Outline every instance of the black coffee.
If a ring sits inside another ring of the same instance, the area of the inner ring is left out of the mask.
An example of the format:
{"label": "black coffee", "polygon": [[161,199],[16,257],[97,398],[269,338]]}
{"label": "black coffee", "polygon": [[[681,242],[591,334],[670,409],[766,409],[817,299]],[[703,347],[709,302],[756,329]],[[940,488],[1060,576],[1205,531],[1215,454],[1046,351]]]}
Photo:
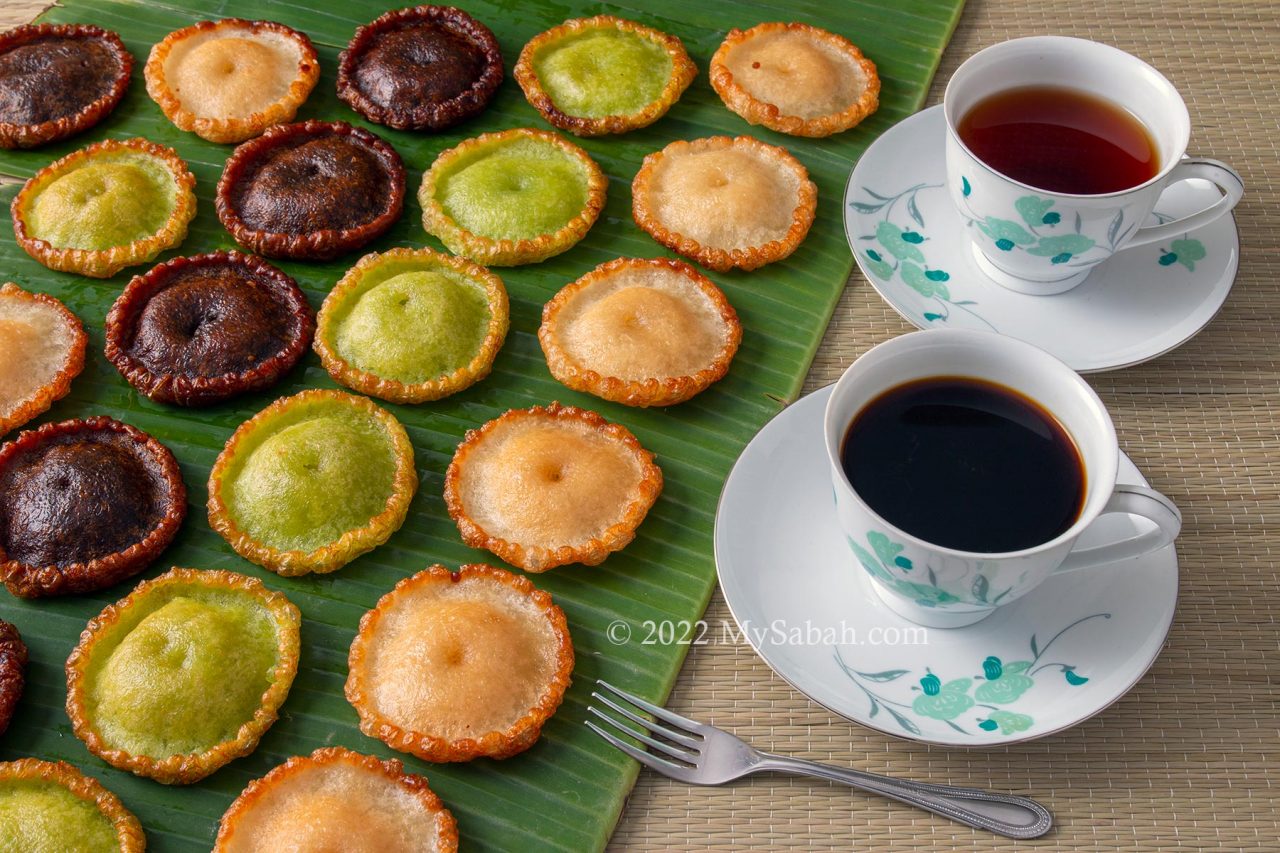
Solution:
{"label": "black coffee", "polygon": [[891,524],[931,544],[972,552],[995,553],[1020,550],[1043,544],[1067,530],[1079,516],[1085,493],[1085,472],[1075,443],[1060,423],[1036,402],[1005,386],[972,378],[949,376],[912,381],[886,391],[864,407],[849,425],[841,450],[842,466],[854,489],[872,509]]}

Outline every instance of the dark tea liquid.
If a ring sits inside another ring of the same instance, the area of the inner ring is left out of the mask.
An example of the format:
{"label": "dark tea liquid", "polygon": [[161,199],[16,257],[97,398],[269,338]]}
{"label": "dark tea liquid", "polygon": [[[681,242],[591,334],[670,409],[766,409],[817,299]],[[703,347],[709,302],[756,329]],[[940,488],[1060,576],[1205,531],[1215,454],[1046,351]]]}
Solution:
{"label": "dark tea liquid", "polygon": [[886,391],[862,408],[849,426],[841,450],[842,466],[856,493],[886,521],[929,543],[960,550],[988,553],[1016,551],[1046,543],[1069,529],[1079,516],[1085,495],[1085,470],[1075,443],[1056,418],[1034,401],[1005,386],[967,377],[934,377],[906,383]]}
{"label": "dark tea liquid", "polygon": [[1146,128],[1125,109],[1105,99],[1073,89],[1048,86],[1030,86],[1001,91],[980,101],[961,118],[957,129],[961,140],[977,158],[999,173],[1041,190],[1084,195],[1113,193],[1139,186],[1156,175],[1160,168],[1158,152]]}

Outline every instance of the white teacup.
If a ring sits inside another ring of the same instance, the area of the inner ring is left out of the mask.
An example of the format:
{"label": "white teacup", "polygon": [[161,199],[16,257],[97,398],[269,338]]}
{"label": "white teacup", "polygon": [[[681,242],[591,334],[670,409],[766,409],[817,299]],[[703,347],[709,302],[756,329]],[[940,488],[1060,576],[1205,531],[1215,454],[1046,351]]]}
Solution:
{"label": "white teacup", "polygon": [[[874,589],[891,609],[915,623],[942,628],[966,626],[1019,599],[1053,574],[1102,565],[1157,550],[1171,543],[1180,531],[1181,516],[1171,501],[1150,488],[1116,483],[1119,451],[1113,424],[1101,400],[1080,376],[1056,358],[1030,344],[989,332],[943,329],[909,333],[876,346],[855,361],[838,380],[826,406],[824,430],[834,489],[836,517],[856,560],[871,576]],[[849,426],[864,406],[884,392],[906,382],[934,376],[964,376],[992,381],[1021,392],[1053,415],[1074,440],[1085,470],[1085,496],[1081,512],[1071,527],[1050,541],[1020,551],[1000,553],[969,552],[931,544],[885,521],[854,491],[841,463],[841,446]],[[1103,513],[1125,512],[1151,521],[1132,537],[1101,546],[1072,550],[1081,533]]]}
{"label": "white teacup", "polygon": [[[950,197],[967,222],[977,264],[996,282],[1018,292],[1041,295],[1063,292],[1081,283],[1093,268],[1120,250],[1156,242],[1170,243],[1228,213],[1239,201],[1245,188],[1238,173],[1216,160],[1185,157],[1191,128],[1187,107],[1173,85],[1151,65],[1114,47],[1082,39],[1048,36],[1010,40],[985,49],[966,60],[949,81],[943,100],[947,125],[946,168]],[[1077,195],[1042,190],[1007,177],[979,160],[962,142],[956,128],[968,111],[984,98],[1009,88],[1040,85],[1070,88],[1110,100],[1134,115],[1147,128],[1158,151],[1161,171],[1145,183],[1123,191],[1097,195]],[[1224,193],[1220,200],[1201,211],[1163,224],[1144,225],[1163,191],[1173,183],[1194,178],[1209,180]]]}

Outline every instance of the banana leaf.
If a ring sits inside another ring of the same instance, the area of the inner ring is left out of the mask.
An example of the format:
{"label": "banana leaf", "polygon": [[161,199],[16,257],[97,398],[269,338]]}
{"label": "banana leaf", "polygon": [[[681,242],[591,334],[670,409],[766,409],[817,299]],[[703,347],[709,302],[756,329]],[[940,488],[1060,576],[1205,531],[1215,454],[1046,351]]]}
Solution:
{"label": "banana leaf", "polygon": [[[207,525],[205,481],[213,461],[236,426],[279,396],[333,384],[312,353],[276,388],[204,409],[178,409],[141,398],[102,357],[104,315],[136,267],[104,282],[50,271],[33,262],[8,235],[0,237],[0,279],[59,297],[82,318],[91,337],[88,364],[69,395],[36,423],[105,413],[150,432],[176,453],[190,493],[189,515],[174,545],[142,576],[151,577],[173,565],[231,569],[262,578],[301,607],[303,649],[299,673],[280,718],[254,753],[190,787],[168,787],[115,770],[90,754],[72,734],[66,712],[63,664],[89,618],[131,589],[136,579],[92,595],[23,602],[0,592],[0,618],[16,623],[31,648],[27,690],[11,727],[0,741],[0,760],[28,756],[69,761],[104,782],[142,820],[152,851],[208,850],[224,810],[248,782],[290,757],[330,744],[404,761],[409,770],[424,774],[457,817],[466,849],[590,851],[605,846],[639,766],[598,739],[583,724],[593,682],[601,677],[661,703],[673,684],[715,583],[711,535],[717,499],[733,460],[758,429],[796,396],[853,264],[842,229],[843,186],[855,160],[878,133],[919,108],[964,0],[843,0],[774,0],[768,3],[660,0],[631,4],[503,0],[464,0],[459,4],[493,29],[502,46],[508,73],[527,39],[566,18],[607,12],[640,21],[681,37],[701,72],[691,87],[662,121],[624,136],[578,140],[610,177],[608,205],[598,223],[578,247],[545,263],[499,271],[511,295],[512,329],[491,376],[462,394],[420,406],[386,406],[404,423],[414,444],[421,485],[405,526],[385,545],[332,575],[282,579],[238,558]],[[658,457],[666,488],[632,545],[597,567],[565,567],[532,578],[566,611],[578,655],[573,687],[536,747],[507,761],[434,766],[397,753],[358,732],[356,714],[342,696],[348,649],[361,615],[400,579],[428,565],[498,560],[463,545],[441,501],[443,472],[464,432],[506,411],[554,400],[590,408],[628,427]],[[728,377],[702,395],[672,409],[631,409],[570,391],[551,379],[535,336],[542,306],[558,289],[600,263],[619,256],[656,257],[667,253],[632,222],[629,185],[644,156],[672,140],[748,133],[789,149],[806,165],[819,189],[818,217],[804,245],[787,260],[749,273],[711,273],[742,317],[744,341]],[[309,34],[319,51],[324,73],[298,118],[338,119],[371,128],[398,149],[408,167],[410,196],[400,223],[368,249],[441,245],[423,231],[413,192],[438,152],[480,132],[522,126],[547,127],[508,77],[486,113],[438,135],[370,126],[335,98],[336,57],[357,26],[386,11],[386,2],[345,2],[64,0],[40,17],[44,21],[93,23],[118,31],[139,62],[130,90],[111,117],[82,136],[34,151],[0,151],[0,175],[22,180],[58,157],[98,139],[141,136],[177,148],[198,178],[199,207],[187,241],[168,257],[235,247],[214,213],[213,191],[229,149],[173,128],[145,93],[140,69],[151,46],[170,31],[203,18],[235,17],[276,19]],[[794,139],[748,125],[722,105],[705,76],[709,59],[728,29],[764,20],[801,20],[845,34],[877,63],[883,83],[880,110],[856,129],[825,139]],[[359,253],[324,263],[278,263],[301,284],[315,308]],[[11,181],[0,192],[7,205],[19,185]]]}

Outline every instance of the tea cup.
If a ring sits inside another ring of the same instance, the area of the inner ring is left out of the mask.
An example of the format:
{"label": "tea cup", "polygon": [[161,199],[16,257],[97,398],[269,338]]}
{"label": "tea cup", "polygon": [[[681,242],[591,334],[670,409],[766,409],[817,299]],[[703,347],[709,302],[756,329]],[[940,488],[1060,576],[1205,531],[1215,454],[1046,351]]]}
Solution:
{"label": "tea cup", "polygon": [[[1116,482],[1120,454],[1113,423],[1103,403],[1084,379],[1062,362],[1031,344],[986,331],[942,329],[908,333],[875,346],[854,362],[837,381],[826,407],[823,427],[833,486],[836,522],[849,544],[853,561],[869,574],[874,590],[889,608],[911,621],[930,627],[946,628],[970,625],[1021,599],[1054,574],[1112,564],[1166,547],[1177,538],[1182,516],[1170,500],[1151,488]],[[885,520],[853,488],[842,461],[842,446],[852,420],[872,401],[893,388],[919,379],[957,375],[999,384],[1031,399],[1055,418],[1074,442],[1084,470],[1084,494],[1080,511],[1067,529],[1048,541],[1018,551],[991,553],[964,551],[928,542]],[[1080,536],[1101,514],[1125,512],[1141,520],[1133,536],[1084,549],[1075,547]]]}
{"label": "tea cup", "polygon": [[[1064,292],[1082,283],[1093,269],[1119,251],[1153,243],[1168,244],[1230,212],[1241,199],[1245,187],[1238,173],[1220,161],[1186,156],[1191,127],[1188,109],[1176,89],[1162,74],[1141,59],[1104,44],[1077,38],[1046,36],[1015,39],[989,47],[973,55],[958,68],[946,87],[942,106],[947,124],[946,155],[947,186],[953,203],[964,218],[978,267],[992,280],[1021,294],[1048,295]],[[1146,182],[1121,191],[1091,195],[1049,191],[1017,181],[980,160],[963,141],[958,129],[962,119],[979,101],[1013,87],[1049,86],[1072,89],[1108,100],[1133,115],[1148,131],[1159,156],[1160,170]],[[1156,224],[1146,224],[1164,190],[1174,183],[1195,179],[1208,180],[1224,194],[1218,201],[1192,214]]]}

